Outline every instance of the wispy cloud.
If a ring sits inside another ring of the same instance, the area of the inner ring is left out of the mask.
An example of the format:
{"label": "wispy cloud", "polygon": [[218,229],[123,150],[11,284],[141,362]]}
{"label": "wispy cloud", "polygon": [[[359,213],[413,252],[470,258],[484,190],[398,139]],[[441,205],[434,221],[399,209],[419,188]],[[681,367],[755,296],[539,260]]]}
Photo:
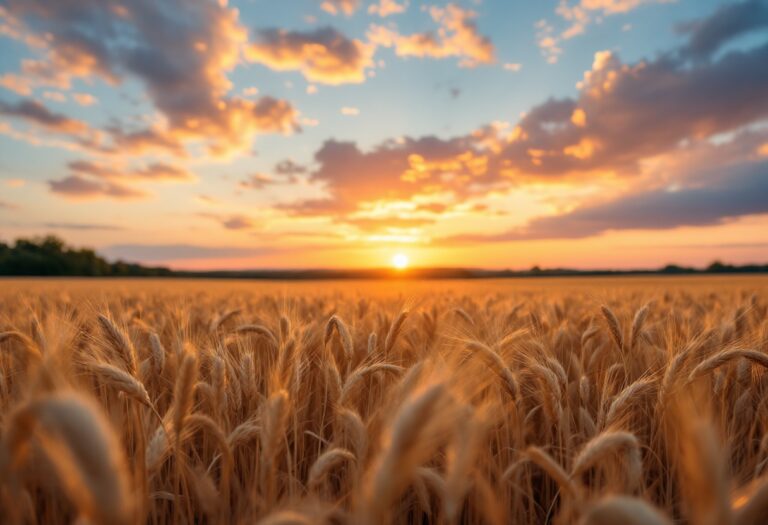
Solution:
{"label": "wispy cloud", "polygon": [[490,39],[480,34],[475,21],[476,13],[453,4],[442,7],[433,6],[429,10],[429,14],[439,27],[438,32],[425,32],[406,35],[401,34],[395,29],[373,24],[368,31],[368,39],[376,45],[393,48],[399,57],[427,57],[439,59],[451,57],[457,57],[461,67],[473,67],[495,61],[495,48]]}
{"label": "wispy cloud", "polygon": [[51,191],[62,196],[73,199],[111,198],[111,199],[124,200],[140,199],[149,196],[146,192],[124,185],[107,181],[97,180],[85,178],[79,175],[71,175],[59,180],[52,180],[48,181]]}
{"label": "wispy cloud", "polygon": [[343,14],[350,16],[360,7],[360,0],[319,0],[321,9],[332,15]]}

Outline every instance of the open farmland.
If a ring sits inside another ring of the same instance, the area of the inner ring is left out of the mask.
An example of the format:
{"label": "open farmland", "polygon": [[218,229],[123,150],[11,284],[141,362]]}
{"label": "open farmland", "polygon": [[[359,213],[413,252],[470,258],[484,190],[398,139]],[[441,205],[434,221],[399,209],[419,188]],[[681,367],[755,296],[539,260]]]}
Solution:
{"label": "open farmland", "polygon": [[286,524],[323,523],[626,523],[759,524],[768,516],[768,277],[700,277],[487,280],[483,281],[267,282],[154,280],[0,280],[0,501],[4,522],[15,523],[254,523]]}

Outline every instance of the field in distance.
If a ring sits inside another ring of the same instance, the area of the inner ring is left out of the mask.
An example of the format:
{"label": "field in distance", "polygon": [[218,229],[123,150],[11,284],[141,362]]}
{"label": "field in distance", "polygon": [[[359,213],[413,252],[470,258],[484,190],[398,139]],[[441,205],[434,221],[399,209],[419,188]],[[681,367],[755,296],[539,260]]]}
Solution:
{"label": "field in distance", "polygon": [[765,523],[768,509],[768,276],[723,276],[566,278],[449,281],[345,281],[299,282],[156,279],[0,279],[0,505],[9,523],[201,523],[260,522],[274,524],[505,523]]}

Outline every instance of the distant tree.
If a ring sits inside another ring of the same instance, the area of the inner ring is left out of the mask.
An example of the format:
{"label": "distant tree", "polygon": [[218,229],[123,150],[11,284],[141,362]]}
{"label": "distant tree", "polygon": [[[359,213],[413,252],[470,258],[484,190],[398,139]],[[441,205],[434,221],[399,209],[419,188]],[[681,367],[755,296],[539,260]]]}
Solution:
{"label": "distant tree", "polygon": [[12,247],[0,242],[0,275],[39,276],[119,276],[172,275],[171,271],[165,268],[149,268],[136,264],[130,264],[122,262],[110,263],[98,255],[91,249],[76,249],[68,247],[62,240],[53,235],[29,239],[19,238]]}
{"label": "distant tree", "polygon": [[673,264],[669,264],[665,266],[659,271],[662,273],[674,274],[693,273],[697,271],[692,268],[684,267],[677,265]]}
{"label": "distant tree", "polygon": [[713,261],[706,269],[707,272],[718,273],[722,273],[734,270],[733,269],[733,266],[726,265],[719,261]]}

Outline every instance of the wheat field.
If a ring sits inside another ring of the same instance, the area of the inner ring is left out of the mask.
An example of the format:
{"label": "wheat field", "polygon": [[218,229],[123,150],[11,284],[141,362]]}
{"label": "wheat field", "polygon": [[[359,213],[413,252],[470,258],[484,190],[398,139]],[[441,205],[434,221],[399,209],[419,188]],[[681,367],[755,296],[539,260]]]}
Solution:
{"label": "wheat field", "polygon": [[0,280],[0,514],[4,523],[254,523],[273,524],[506,523],[759,524],[768,521],[768,277],[613,278],[482,281],[313,282]]}

